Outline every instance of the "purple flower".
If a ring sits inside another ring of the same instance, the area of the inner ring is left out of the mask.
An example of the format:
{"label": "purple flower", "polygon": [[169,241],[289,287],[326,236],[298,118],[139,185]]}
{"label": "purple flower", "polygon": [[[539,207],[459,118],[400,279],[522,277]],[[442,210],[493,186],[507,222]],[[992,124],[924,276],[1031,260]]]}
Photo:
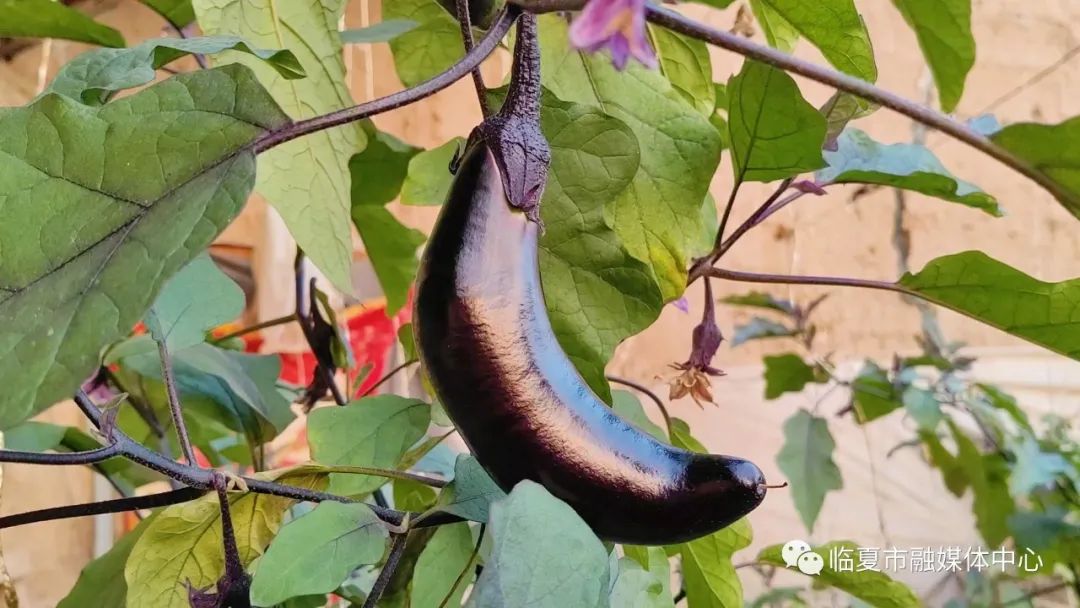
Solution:
{"label": "purple flower", "polygon": [[572,46],[594,53],[605,46],[610,50],[614,66],[620,70],[624,69],[631,56],[647,67],[653,68],[657,67],[657,58],[647,38],[645,23],[645,0],[591,0],[570,27],[569,35]]}
{"label": "purple flower", "polygon": [[689,313],[689,304],[688,300],[685,295],[673,301],[672,304],[674,307],[684,313]]}

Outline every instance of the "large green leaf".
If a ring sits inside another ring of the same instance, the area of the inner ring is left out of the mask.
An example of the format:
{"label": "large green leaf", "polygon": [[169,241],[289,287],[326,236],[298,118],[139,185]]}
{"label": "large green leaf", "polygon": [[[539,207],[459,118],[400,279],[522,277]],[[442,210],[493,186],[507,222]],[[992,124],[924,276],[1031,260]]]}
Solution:
{"label": "large green leaf", "polygon": [[453,480],[440,494],[436,509],[467,519],[487,524],[492,503],[505,497],[505,493],[491,478],[479,463],[471,455],[463,454],[458,456],[455,463]]}
{"label": "large green leaf", "polygon": [[131,531],[118,540],[109,550],[86,565],[82,570],[72,590],[59,603],[56,608],[84,608],[88,606],[94,606],[98,608],[126,608],[127,586],[124,576],[125,566],[135,544],[155,519],[156,513],[142,521]]}
{"label": "large green leaf", "polygon": [[1015,510],[1015,504],[1009,493],[1009,485],[1007,479],[1009,475],[1008,465],[999,453],[983,454],[968,435],[952,421],[947,421],[957,447],[956,461],[966,474],[973,492],[972,510],[975,516],[977,528],[986,543],[990,546],[998,546],[1009,536],[1008,519]]}
{"label": "large green leaf", "polygon": [[[632,256],[647,263],[655,276],[665,300],[675,299],[684,292],[689,253],[696,245],[702,230],[702,204],[720,158],[720,137],[705,115],[695,111],[663,75],[638,65],[631,65],[624,71],[617,71],[606,56],[575,51],[567,40],[567,21],[555,16],[546,16],[539,19],[544,83],[561,100],[590,105],[626,124],[640,143],[640,159],[631,183],[620,195],[605,204],[605,217]],[[598,189],[598,181],[593,173],[587,183],[590,190]],[[625,292],[642,294],[645,290]],[[604,150],[609,159],[614,155]]]}
{"label": "large green leaf", "polygon": [[781,70],[748,59],[739,74],[732,76],[728,85],[729,106],[728,119],[733,168],[737,181],[771,181],[785,178],[821,168],[824,164],[821,151],[826,131],[825,118],[810,104],[803,99],[793,79]]}
{"label": "large green leaf", "polygon": [[1075,117],[1055,125],[1032,123],[1019,123],[1007,126],[992,135],[991,140],[1028,163],[1060,187],[1061,191],[1055,195],[1058,200],[1073,216],[1080,218],[1080,145],[1080,117]]}
{"label": "large green leaf", "polygon": [[[421,439],[430,422],[430,406],[422,401],[391,395],[382,395],[363,399],[344,407],[322,408],[313,411],[309,417],[307,431],[313,459],[323,464],[358,466],[394,469],[411,446]],[[384,478],[347,474],[333,474],[331,483],[334,492],[347,495],[369,493],[387,482]]]}
{"label": "large green leaf", "polygon": [[[189,608],[187,587],[204,588],[217,582],[224,572],[220,507],[216,493],[211,493],[199,499],[166,508],[157,515],[134,545],[124,571],[128,592],[127,605],[132,608]],[[230,513],[241,560],[245,566],[261,555],[278,531],[285,510],[294,503],[293,499],[261,494],[229,494]],[[326,474],[319,467],[302,466],[258,474],[254,477],[307,489],[322,490],[326,484]]]}
{"label": "large green leaf", "polygon": [[791,353],[780,355],[764,357],[765,399],[770,400],[775,399],[788,392],[801,392],[808,383],[822,383],[828,381],[828,376],[818,366],[807,364],[800,356]]}
{"label": "large green leaf", "polygon": [[716,91],[712,76],[712,67],[707,45],[702,41],[687,37],[658,26],[649,26],[648,31],[658,58],[660,72],[668,79],[674,89],[692,106],[707,117],[713,114],[716,105]]}
{"label": "large green leaf", "polygon": [[[656,574],[645,569],[636,561],[628,557],[624,557],[618,560],[618,572],[610,597],[610,605],[622,608],[674,608],[673,598],[666,589],[665,581],[660,578]],[[665,571],[662,576],[670,578],[670,573]]]}
{"label": "large green leaf", "polygon": [[540,213],[547,229],[540,241],[540,268],[546,302],[554,330],[564,350],[594,391],[609,401],[609,388],[604,375],[605,366],[619,343],[650,325],[659,314],[663,303],[647,266],[630,256],[604,220],[604,209],[629,183],[638,167],[637,142],[624,123],[585,105],[562,102],[547,94],[542,111],[542,128],[551,145],[552,163]]}
{"label": "large green leaf", "polygon": [[473,608],[492,608],[508,606],[528,606],[534,608],[599,608],[607,605],[609,586],[609,564],[607,551],[585,523],[570,507],[552,496],[542,486],[530,481],[522,481],[506,498],[492,507],[490,530],[494,546],[467,605]]}
{"label": "large green leaf", "polygon": [[870,82],[876,81],[877,71],[870,38],[862,19],[856,10],[854,0],[819,0],[812,2],[801,0],[759,0],[771,9],[819,49],[828,61],[839,70]]}
{"label": "large green leaf", "polygon": [[260,560],[251,587],[251,603],[260,606],[270,606],[297,596],[328,593],[334,590],[360,565],[376,563],[382,557],[388,533],[386,527],[366,504],[358,503],[348,504],[324,501],[311,511],[285,525]]}
{"label": "large green leaf", "polygon": [[777,456],[777,463],[791,485],[790,491],[796,507],[806,528],[812,531],[828,491],[841,489],[843,484],[840,470],[833,461],[832,455],[835,448],[835,443],[825,419],[814,415],[805,410],[800,410],[784,423],[785,444]]}
{"label": "large green leaf", "polygon": [[147,313],[145,319],[147,326],[156,341],[165,342],[170,351],[175,351],[202,343],[208,331],[219,325],[233,320],[243,312],[245,302],[243,290],[221,271],[206,253],[197,257],[168,281]]}
{"label": "large green leaf", "polygon": [[[824,569],[813,578],[815,586],[828,586],[841,590],[877,608],[920,608],[922,604],[916,595],[907,585],[893,580],[887,575],[871,568],[861,560],[859,547],[854,543],[847,541],[838,541],[812,548],[823,559]],[[781,553],[783,545],[773,545],[760,550],[757,560],[783,569],[786,565]],[[792,568],[791,572],[799,572]]]}
{"label": "large green leaf", "polygon": [[195,16],[191,0],[139,0],[166,19],[173,25],[179,28],[182,28],[190,24],[195,20]]}
{"label": "large green leaf", "polygon": [[726,528],[710,535],[681,545],[684,584],[690,608],[724,608],[741,607],[743,603],[742,587],[732,560],[734,553],[748,546],[752,540],[752,532],[748,519],[742,518]]}
{"label": "large green leaf", "polygon": [[886,371],[873,361],[867,360],[856,376],[851,381],[851,398],[856,420],[861,424],[875,420],[888,414],[902,407],[902,400]]}
{"label": "large green leaf", "polygon": [[213,54],[231,50],[247,53],[265,62],[285,79],[303,78],[306,74],[293,54],[286,50],[273,51],[251,48],[243,39],[233,36],[181,39],[153,39],[131,48],[91,50],[81,54],[61,68],[46,91],[62,94],[90,105],[102,105],[115,92],[153,82],[156,70],[184,56],[194,54]]}
{"label": "large green leaf", "polygon": [[623,419],[633,424],[640,429],[662,441],[668,442],[667,432],[649,419],[636,395],[628,391],[616,390],[613,394],[612,409]]}
{"label": "large green leaf", "polygon": [[58,38],[110,47],[125,47],[125,41],[118,31],[95,21],[83,13],[54,0],[0,0],[0,37]]}
{"label": "large green leaf", "polygon": [[931,260],[920,272],[905,274],[899,281],[899,285],[927,299],[1051,350],[1075,359],[1080,359],[1080,312],[1076,305],[1080,298],[1080,278],[1054,283],[1044,282],[1025,274],[978,251],[968,251]]}
{"label": "large green leaf", "polygon": [[[264,62],[251,56],[232,52],[221,55],[219,61],[244,63],[253,69],[280,105],[296,120],[311,118],[354,104],[347,87],[338,23],[346,4],[346,0],[323,0],[319,2],[282,2],[278,0],[192,0],[200,27],[208,35],[235,35],[264,48],[291,49],[308,74],[304,80],[288,80]],[[350,184],[348,166],[349,159],[363,148],[366,140],[361,126],[353,124],[325,130],[279,146],[261,155],[257,189],[279,212],[299,246],[338,289],[351,294],[352,238],[350,228]]]}
{"label": "large green leaf", "polygon": [[465,571],[472,557],[474,544],[468,523],[458,523],[439,527],[421,554],[416,564],[410,599],[410,608],[442,608],[444,599],[463,571],[467,574],[459,583],[445,606],[459,606],[467,586],[472,582],[471,571]]}
{"label": "large green leaf", "polygon": [[902,143],[888,145],[877,142],[858,129],[848,128],[841,133],[837,140],[837,149],[824,154],[827,166],[816,173],[816,180],[821,185],[833,183],[868,183],[910,190],[980,209],[993,216],[1003,215],[997,200],[974,185],[956,178],[946,169],[932,152],[923,145]]}
{"label": "large green leaf", "polygon": [[46,95],[27,106],[0,113],[0,217],[0,346],[0,385],[8,387],[0,398],[0,428],[7,427],[71,394],[97,367],[100,349],[130,332],[168,278],[201,252],[238,213],[253,185],[255,164],[250,145],[260,134],[289,122],[248,69],[236,65],[178,76],[101,108],[89,108],[60,95]]}
{"label": "large green leaf", "polygon": [[793,52],[799,38],[799,31],[794,27],[768,4],[768,0],[750,0],[750,6],[764,34],[769,45],[773,47],[788,53]]}
{"label": "large green leaf", "polygon": [[464,140],[458,136],[437,147],[420,152],[411,157],[408,163],[407,175],[401,188],[401,203],[411,205],[442,205],[447,197],[453,178],[449,168],[451,161],[464,145]]}
{"label": "large green leaf", "polygon": [[914,31],[934,78],[939,94],[941,107],[944,112],[953,112],[962,94],[966,78],[975,61],[975,41],[971,31],[971,0],[892,0],[894,4]]}
{"label": "large green leaf", "polygon": [[465,53],[460,27],[454,17],[440,6],[436,0],[394,0],[383,7],[383,18],[405,20],[418,24],[415,28],[401,34],[390,41],[390,45],[399,78],[409,88],[447,69]]}

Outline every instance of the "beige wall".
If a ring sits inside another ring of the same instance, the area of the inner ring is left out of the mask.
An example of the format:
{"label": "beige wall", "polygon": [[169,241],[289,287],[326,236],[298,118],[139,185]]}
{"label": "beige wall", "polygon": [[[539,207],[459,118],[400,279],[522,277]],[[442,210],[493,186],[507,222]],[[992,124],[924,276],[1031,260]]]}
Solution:
{"label": "beige wall", "polygon": [[[976,542],[966,502],[953,500],[911,449],[886,458],[887,449],[911,435],[910,425],[897,416],[862,430],[842,420],[833,425],[846,489],[829,497],[814,535],[806,535],[784,491],[775,491],[753,518],[757,546],[801,536],[817,540],[850,538],[869,546],[967,545]],[[1075,221],[1047,195],[1013,173],[962,146],[931,133],[929,143],[951,170],[998,196],[1009,215],[996,220],[972,210],[913,195],[909,196],[914,268],[939,255],[977,247],[1042,279],[1053,280],[1079,275],[1080,239],[1075,238]],[[732,268],[779,272],[834,274],[886,279],[896,278],[896,257],[889,244],[894,195],[884,190],[851,203],[852,189],[841,188],[822,198],[806,197],[742,241],[726,264]],[[962,117],[973,115],[1002,94],[1048,66],[1080,42],[1080,3],[1068,0],[975,0],[975,31],[980,55],[959,110]],[[711,449],[753,457],[773,479],[779,475],[773,460],[782,440],[781,422],[800,406],[830,414],[841,407],[842,396],[801,395],[774,402],[761,401],[760,355],[785,350],[778,342],[732,349],[722,349],[717,364],[731,373],[715,385],[719,406],[701,411],[690,402],[673,404],[677,414],[690,420]],[[1017,391],[1031,407],[1075,416],[1080,410],[1078,367],[951,313],[941,313],[947,336],[968,342],[986,356],[977,373]],[[37,525],[3,532],[2,538],[10,567],[26,606],[51,606],[67,592],[80,566],[91,554],[92,527],[88,521]],[[918,315],[892,294],[836,292],[819,311],[821,352],[836,351],[838,360],[912,349]],[[689,332],[701,310],[697,286],[690,291],[691,315],[668,308],[656,325],[618,349],[611,371],[662,387],[667,363],[686,358]],[[409,108],[378,117],[378,125],[415,145],[434,146],[455,135],[466,135],[479,116],[469,83],[463,83]],[[918,98],[926,72],[913,38],[887,1],[865,0],[859,3],[873,37],[884,88]],[[9,466],[2,510],[6,513],[91,499],[91,480],[85,472]],[[1080,62],[1068,64],[995,110],[1003,121],[1032,120],[1055,121],[1080,112]],[[399,89],[386,45],[377,45],[369,61],[363,48],[350,49],[354,96],[360,101]],[[260,260],[291,259],[291,249],[262,206],[254,205],[223,238],[260,247]],[[0,104],[21,104],[34,95],[45,46],[36,46],[0,68]],[[123,30],[131,41],[161,32],[159,19],[135,2],[100,2],[101,19]],[[885,110],[858,125],[882,141],[908,141],[912,135],[910,122]],[[767,195],[766,187],[745,187],[734,219],[741,219]],[[51,45],[48,73],[82,49],[80,45],[58,42]],[[258,271],[263,285],[288,284],[288,263],[277,268],[263,263]],[[715,77],[723,80],[740,65],[737,57],[715,51]],[[428,228],[434,218],[432,209],[398,209],[409,223]],[[723,201],[731,181],[726,158],[714,182],[713,194]],[[484,67],[493,83],[505,72],[509,62],[501,55]],[[776,292],[805,302],[819,292],[809,288],[780,289]],[[829,95],[824,88],[804,82],[803,92],[816,104]],[[727,332],[744,314],[722,309],[721,326]],[[713,25],[730,27],[734,12],[707,14]],[[359,26],[361,0],[350,4],[348,26]],[[925,592],[937,582],[928,576],[911,580]],[[804,44],[797,52],[820,62],[818,52]],[[720,285],[722,294],[746,291],[748,286]],[[378,19],[378,0],[372,0],[372,22]],[[70,411],[47,416],[75,420]],[[265,305],[264,317],[277,315]]]}

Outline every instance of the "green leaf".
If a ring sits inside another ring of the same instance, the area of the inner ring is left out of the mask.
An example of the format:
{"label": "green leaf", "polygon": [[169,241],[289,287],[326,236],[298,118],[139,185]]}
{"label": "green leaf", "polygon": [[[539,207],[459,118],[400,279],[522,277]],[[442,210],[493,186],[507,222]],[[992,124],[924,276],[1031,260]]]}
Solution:
{"label": "green leaf", "polygon": [[436,509],[440,511],[459,516],[465,519],[482,523],[488,522],[490,509],[492,503],[505,497],[506,493],[495,483],[479,463],[471,455],[463,454],[456,458],[454,480],[442,490]]}
{"label": "green leaf", "polygon": [[[36,421],[28,421],[3,432],[4,448],[17,451],[42,452],[53,450],[59,452],[77,452],[94,450],[102,447],[101,442],[80,429]],[[135,488],[158,479],[155,474],[126,459],[115,458],[95,465],[94,469],[108,477],[127,491],[133,492]]]}
{"label": "green leaf", "polygon": [[243,291],[216,266],[207,253],[197,257],[168,281],[145,316],[147,326],[156,341],[165,342],[170,351],[174,352],[203,342],[208,331],[239,316],[243,311],[245,300]]}
{"label": "green leaf", "polygon": [[826,382],[828,378],[817,365],[812,366],[808,364],[799,356],[791,353],[780,355],[764,357],[765,399],[770,400],[775,399],[788,392],[801,392],[808,383],[821,383]]}
{"label": "green leaf", "polygon": [[[287,48],[293,50],[308,76],[302,80],[283,79],[266,63],[250,56],[233,52],[223,54],[215,61],[243,63],[253,69],[282,108],[298,121],[355,105],[346,85],[346,73],[337,26],[346,4],[346,0],[324,0],[320,2],[281,2],[277,0],[192,0],[200,27],[208,35],[236,35],[265,48]],[[260,154],[257,189],[277,210],[300,248],[339,290],[351,294],[352,238],[350,228],[350,188],[348,160],[365,146],[366,138],[360,125],[344,125],[291,141]]]}
{"label": "green leaf", "polygon": [[979,383],[975,385],[981,390],[985,403],[991,407],[1006,412],[1021,427],[1027,430],[1032,430],[1031,424],[1026,413],[1018,405],[1016,399],[996,386],[984,383]]}
{"label": "green leaf", "polygon": [[[439,527],[421,554],[415,568],[410,599],[410,608],[441,608],[443,601],[460,574],[465,570],[472,557],[474,544],[472,535],[468,524],[463,522]],[[467,586],[473,581],[470,570],[457,587],[445,606],[459,607]]]}
{"label": "green leaf", "polygon": [[375,24],[364,28],[341,31],[340,36],[342,44],[369,44],[383,42],[389,42],[400,36],[417,28],[420,24],[414,21],[403,19],[385,19]]}
{"label": "green leaf", "polygon": [[440,6],[436,0],[395,0],[383,6],[383,19],[406,20],[418,24],[415,28],[391,40],[390,45],[399,78],[406,87],[412,87],[448,68],[465,53],[460,27],[454,17]]}
{"label": "green leaf", "polygon": [[736,326],[734,334],[730,342],[730,347],[735,347],[750,341],[776,337],[792,337],[799,334],[796,330],[771,320],[755,316],[748,323]]}
{"label": "green leaf", "polygon": [[635,394],[627,391],[617,390],[612,392],[613,399],[612,408],[620,417],[649,434],[664,442],[668,441],[667,433],[659,426],[650,420]]}
{"label": "green leaf", "polygon": [[833,460],[835,443],[825,419],[811,414],[805,410],[801,410],[784,422],[785,443],[777,457],[777,463],[791,485],[790,491],[796,507],[806,528],[812,531],[828,491],[841,489],[843,485],[841,473]]}
{"label": "green leaf", "polygon": [[131,48],[92,50],[81,54],[61,68],[46,91],[64,95],[89,105],[102,105],[116,92],[144,85],[155,80],[155,71],[184,56],[195,54],[209,55],[231,50],[249,54],[262,61],[284,79],[304,78],[306,72],[289,50],[273,51],[253,48],[240,38],[233,36],[182,39],[153,39]]}
{"label": "green leaf", "polygon": [[453,178],[449,168],[452,159],[465,143],[461,137],[455,137],[438,147],[430,150],[422,151],[412,156],[408,164],[407,175],[401,188],[401,203],[411,205],[442,205],[447,197]]}
{"label": "green leaf", "polygon": [[684,420],[673,417],[671,421],[671,440],[672,444],[683,449],[699,453],[709,453],[708,449],[698,440],[691,435],[689,425]]}
{"label": "green leaf", "polygon": [[671,31],[665,28],[649,25],[648,31],[659,62],[659,70],[669,81],[674,89],[692,106],[707,117],[713,114],[716,103],[716,95],[715,86],[712,81],[712,67],[707,45],[703,42]]}
{"label": "green leaf", "polygon": [[996,199],[972,184],[958,179],[949,172],[929,149],[922,145],[901,143],[888,145],[875,142],[866,133],[850,127],[839,135],[836,151],[825,151],[827,167],[817,172],[816,181],[822,185],[834,183],[860,183],[881,185],[913,191],[982,210],[995,217],[1001,216],[1002,212]]}
{"label": "green leaf", "polygon": [[1015,504],[1009,493],[1009,487],[1006,480],[1009,474],[1007,465],[999,454],[982,454],[971,440],[951,419],[947,421],[957,445],[957,461],[969,478],[974,497],[972,510],[976,519],[976,527],[987,544],[991,546],[999,546],[1008,535],[1008,517],[1015,511]]}
{"label": "green leaf", "polygon": [[822,0],[814,2],[806,2],[802,0],[760,0],[821,51],[825,58],[835,67],[841,71],[873,83],[878,75],[870,38],[862,19],[856,10],[854,0]]}
{"label": "green leaf", "polygon": [[352,219],[364,243],[365,248],[387,300],[387,314],[395,314],[404,304],[418,267],[416,248],[426,240],[420,231],[405,227],[383,206],[399,196],[410,161],[418,150],[389,135],[377,131],[370,122],[365,125],[369,144],[365,150],[351,159],[349,165],[352,178]]}
{"label": "green leaf", "polygon": [[732,76],[728,83],[729,105],[729,136],[736,181],[774,181],[821,168],[824,164],[821,151],[826,131],[825,119],[812,105],[805,101],[793,79],[781,70],[748,59],[739,74]]}
{"label": "green leaf", "polygon": [[43,422],[29,421],[4,431],[3,436],[3,448],[9,450],[31,452],[44,452],[60,448],[68,427]]}
{"label": "green leaf", "polygon": [[[381,395],[366,398],[343,407],[315,409],[309,416],[307,432],[313,459],[323,464],[358,466],[395,469],[409,448],[422,438],[430,422],[430,406],[422,401],[391,395]],[[385,484],[385,478],[348,474],[333,474],[331,484],[332,492],[345,495],[366,494]]]}
{"label": "green leaf", "polygon": [[143,520],[131,531],[122,537],[106,552],[92,561],[83,568],[73,588],[59,603],[56,608],[84,608],[88,606],[95,606],[99,608],[122,608],[126,606],[127,586],[124,576],[124,569],[134,546],[157,516],[156,512]]}
{"label": "green leaf", "polygon": [[609,564],[607,551],[590,529],[570,507],[552,496],[542,486],[530,481],[523,481],[517,485],[507,498],[492,507],[490,530],[494,546],[467,605],[473,608],[513,606],[528,606],[532,608],[598,608],[607,606],[609,587]]}
{"label": "green leaf", "polygon": [[990,136],[991,141],[1017,156],[1057,185],[1061,191],[1054,193],[1059,202],[1075,217],[1080,218],[1080,146],[1075,145],[1080,139],[1080,117],[1074,117],[1058,124],[1020,123],[1009,125]]}
{"label": "green leaf", "polygon": [[795,315],[795,307],[791,301],[777,298],[770,294],[756,291],[745,294],[728,296],[721,299],[720,302],[732,305],[765,309],[781,313],[788,316]]}
{"label": "green leaf", "polygon": [[[589,105],[626,124],[640,144],[640,158],[629,186],[610,199],[605,191],[604,217],[632,256],[647,263],[655,276],[665,302],[681,296],[685,288],[689,253],[696,245],[702,230],[702,204],[720,158],[720,137],[705,115],[695,112],[669,81],[656,71],[632,63],[625,71],[616,71],[607,56],[574,51],[568,42],[566,20],[550,14],[539,19],[544,85],[561,100]],[[589,174],[587,182],[579,182],[593,191],[599,186],[596,175],[610,176],[605,172]],[[608,164],[617,161],[611,151],[590,145]],[[576,148],[585,148],[586,139],[576,138]],[[620,169],[629,168],[629,159],[619,159]],[[645,289],[625,292],[645,295]]]}
{"label": "green leaf", "polygon": [[1025,496],[1034,491],[1051,487],[1058,480],[1074,474],[1075,468],[1061,453],[1044,451],[1033,436],[1026,436],[1010,447],[1015,459],[1009,478],[1009,490],[1013,497]]}
{"label": "green leaf", "polygon": [[[815,586],[827,586],[841,590],[877,608],[920,608],[922,604],[914,592],[906,585],[877,570],[869,569],[870,564],[862,564],[858,545],[849,541],[835,541],[814,548],[813,551],[823,558],[824,567],[820,574],[813,577]],[[782,545],[772,545],[761,550],[756,561],[766,562],[782,569],[786,566],[781,553]],[[851,559],[850,567],[837,568],[843,559]],[[795,568],[790,571],[799,572]]]}
{"label": "green leaf", "polygon": [[944,482],[948,490],[956,497],[962,496],[969,484],[969,479],[966,472],[958,459],[945,448],[940,440],[935,434],[920,430],[919,435],[927,449],[929,463],[940,470]]}
{"label": "green leaf", "polygon": [[618,344],[650,325],[658,317],[663,304],[648,268],[630,255],[604,220],[605,206],[626,188],[638,167],[637,143],[627,125],[585,105],[562,102],[545,94],[541,118],[543,130],[551,145],[552,163],[540,213],[546,229],[540,240],[539,263],[546,303],[554,331],[562,347],[592,389],[605,400],[610,400],[609,387],[603,371]]}
{"label": "green leaf", "polygon": [[932,390],[913,387],[909,387],[902,393],[902,402],[908,414],[913,418],[920,429],[933,432],[944,417],[935,394]]}
{"label": "green leaf", "polygon": [[95,21],[81,12],[53,0],[0,0],[0,37],[57,38],[110,47],[125,47],[125,41],[118,31]]}
{"label": "green leaf", "polygon": [[849,93],[837,91],[826,102],[821,108],[821,113],[825,116],[827,125],[826,142],[825,149],[836,151],[836,140],[850,122],[873,114],[880,106]]}
{"label": "green leaf", "polygon": [[750,6],[764,34],[769,45],[787,53],[793,53],[799,39],[799,31],[795,28],[768,4],[768,0],[750,0]]}
{"label": "green leaf", "polygon": [[903,406],[900,396],[896,394],[896,389],[886,373],[882,368],[872,361],[867,360],[857,376],[851,381],[852,399],[856,420],[861,424],[875,420],[890,413]]}
{"label": "green leaf", "polygon": [[414,481],[403,479],[395,479],[393,483],[393,489],[394,507],[400,510],[422,512],[432,507],[437,500],[438,496],[435,490],[430,486]]}
{"label": "green leaf", "polygon": [[[644,569],[652,574],[657,580],[661,582],[664,595],[671,597],[670,581],[671,575],[671,564],[665,547],[649,546],[622,545],[625,556],[633,560]],[[677,552],[678,547],[670,547],[673,552]]]}
{"label": "green leaf", "polygon": [[892,0],[894,4],[901,13],[904,19],[914,31],[932,73],[939,92],[941,109],[948,114],[954,110],[962,94],[966,78],[975,61],[976,49],[975,41],[971,31],[971,0]]}
{"label": "green leaf", "polygon": [[0,114],[0,155],[4,160],[0,188],[0,241],[5,245],[0,261],[0,360],[0,385],[9,387],[0,398],[0,428],[9,427],[72,393],[97,368],[100,349],[130,332],[168,279],[206,247],[243,207],[254,178],[254,157],[249,144],[266,131],[289,123],[246,67],[230,66],[181,75],[100,108],[89,108],[59,95],[45,95],[26,107],[10,109]]}
{"label": "green leaf", "polygon": [[192,7],[191,0],[139,0],[167,20],[173,25],[179,28],[183,28],[192,23],[195,19],[194,11]]}
{"label": "green leaf", "polygon": [[[124,575],[128,589],[128,605],[143,608],[188,608],[187,584],[202,589],[217,582],[224,572],[220,507],[216,493],[211,493],[197,500],[168,507],[158,514],[135,543],[125,567]],[[262,553],[277,533],[285,510],[294,503],[293,499],[254,493],[228,495],[237,544],[242,564],[247,565]],[[322,490],[326,484],[326,474],[317,467],[306,465],[294,468],[255,474],[254,478],[267,480],[307,489]]]}
{"label": "green leaf", "polygon": [[744,604],[742,587],[732,560],[734,553],[751,545],[753,534],[747,518],[742,518],[721,531],[681,545],[684,586],[687,594],[688,604],[691,608],[721,608],[740,607]]}
{"label": "green leaf", "polygon": [[1076,303],[1080,298],[1080,279],[1049,283],[1038,280],[994,259],[979,251],[969,251],[933,259],[920,272],[904,274],[897,284],[914,292],[924,298],[1053,351],[1080,360],[1080,323],[1077,318]]}
{"label": "green leaf", "polygon": [[[672,597],[665,587],[664,581],[632,559],[625,557],[618,560],[618,573],[611,593],[609,602],[610,606],[617,606],[621,608],[675,608]],[[671,573],[664,571],[664,576],[669,577]]]}
{"label": "green leaf", "polygon": [[368,505],[359,503],[322,502],[313,510],[290,522],[281,529],[261,559],[251,585],[251,600],[254,605],[270,606],[294,597],[312,594],[324,594],[333,591],[360,565],[377,563],[382,557],[389,532]]}

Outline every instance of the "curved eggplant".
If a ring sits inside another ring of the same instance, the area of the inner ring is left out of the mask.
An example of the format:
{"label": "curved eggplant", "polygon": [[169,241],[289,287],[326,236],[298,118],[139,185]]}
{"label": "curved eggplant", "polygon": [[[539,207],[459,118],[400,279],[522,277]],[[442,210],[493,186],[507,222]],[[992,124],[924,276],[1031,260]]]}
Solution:
{"label": "curved eggplant", "polygon": [[[535,167],[524,175],[505,175],[507,170],[523,171],[526,165],[501,156],[496,137],[504,134],[490,125],[481,126],[457,167],[457,174],[421,262],[413,327],[420,358],[435,391],[472,452],[497,483],[507,491],[524,478],[538,482],[577,511],[601,539],[634,544],[670,544],[693,539],[725,527],[758,506],[767,491],[761,470],[744,459],[690,452],[663,443],[618,417],[588,386],[556,341],[546,310],[538,266],[538,239],[541,227],[534,218],[540,190],[527,185],[535,181]],[[548,147],[531,140],[524,157],[544,158]],[[512,90],[501,114],[514,111]],[[519,22],[519,50],[525,32]]]}

